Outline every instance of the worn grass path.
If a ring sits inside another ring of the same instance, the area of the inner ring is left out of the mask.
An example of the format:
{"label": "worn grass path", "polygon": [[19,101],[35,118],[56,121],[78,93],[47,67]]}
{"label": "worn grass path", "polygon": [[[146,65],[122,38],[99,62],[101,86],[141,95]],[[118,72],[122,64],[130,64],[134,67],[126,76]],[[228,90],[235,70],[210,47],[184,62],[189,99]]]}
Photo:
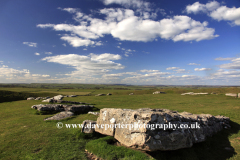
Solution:
{"label": "worn grass path", "polygon": [[[206,113],[214,115],[222,115],[230,117],[231,121],[232,129],[223,131],[210,138],[205,142],[196,144],[191,148],[175,151],[155,152],[149,153],[156,159],[200,159],[240,159],[240,98],[227,97],[223,95],[204,95],[192,96],[190,95],[182,96],[178,94],[169,94],[155,95],[149,94],[133,95],[131,96],[127,95],[117,95],[97,97],[93,96],[81,96],[74,98],[65,98],[64,100],[78,101],[82,102],[95,104],[95,107],[100,108],[127,108],[131,109],[144,108],[163,108],[180,111],[178,112],[187,111],[195,114]],[[35,115],[35,110],[30,108],[32,105],[41,103],[41,101],[29,101],[23,100],[19,101],[0,103],[0,145],[0,159],[79,159],[83,160],[86,159],[84,152],[85,144],[92,139],[82,139],[77,136],[81,129],[68,129],[64,128],[60,129],[55,128],[58,121],[50,122],[44,122],[43,119],[51,115]],[[70,119],[65,120],[60,122],[71,124],[81,124],[83,120],[88,119],[96,120],[96,117],[92,115],[83,114]],[[225,149],[227,146],[229,150]]]}

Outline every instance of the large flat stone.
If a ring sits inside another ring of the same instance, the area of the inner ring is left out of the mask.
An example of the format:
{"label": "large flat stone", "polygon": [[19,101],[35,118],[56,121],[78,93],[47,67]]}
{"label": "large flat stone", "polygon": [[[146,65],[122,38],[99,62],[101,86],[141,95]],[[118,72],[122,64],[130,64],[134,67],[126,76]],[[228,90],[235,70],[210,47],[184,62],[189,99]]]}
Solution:
{"label": "large flat stone", "polygon": [[[105,108],[100,110],[100,114],[97,121],[98,128],[96,125],[95,131],[106,135],[113,136],[122,144],[129,147],[147,151],[164,150],[174,150],[191,147],[195,143],[205,141],[207,136],[211,136],[219,131],[225,127],[231,127],[227,124],[229,123],[229,118],[222,116],[213,116],[209,114],[193,114],[186,112],[179,113],[179,112],[166,109],[136,109],[138,110],[125,109]],[[189,128],[184,128],[166,129],[160,128],[160,125],[169,124],[174,124],[178,125],[185,124],[189,125],[194,124],[196,125],[196,121],[200,128],[193,129]],[[150,128],[143,126],[154,125],[154,131]],[[116,128],[112,127],[105,127],[106,125],[115,125]],[[105,126],[101,129],[100,125],[104,124]],[[132,124],[132,126],[125,127],[128,124]],[[125,125],[122,129],[121,125]],[[158,123],[158,129],[156,127]]]}

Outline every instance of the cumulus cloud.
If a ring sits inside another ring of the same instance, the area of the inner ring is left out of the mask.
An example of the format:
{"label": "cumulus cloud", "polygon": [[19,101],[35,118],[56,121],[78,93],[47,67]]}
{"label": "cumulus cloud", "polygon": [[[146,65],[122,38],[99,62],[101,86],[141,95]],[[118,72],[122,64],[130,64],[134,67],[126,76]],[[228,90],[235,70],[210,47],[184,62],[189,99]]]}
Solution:
{"label": "cumulus cloud", "polygon": [[112,61],[121,59],[121,56],[107,53],[102,54],[98,55],[92,53],[87,56],[79,55],[75,54],[61,55],[46,57],[42,59],[44,61],[57,63],[65,65],[71,66],[76,70],[66,75],[75,77],[78,76],[95,75],[104,74],[112,70],[115,70],[124,69],[124,66],[119,63],[116,63]]}
{"label": "cumulus cloud", "polygon": [[192,63],[187,64],[190,65],[199,65],[201,64]]}
{"label": "cumulus cloud", "polygon": [[159,70],[149,70],[143,69],[145,70],[140,70],[140,72],[159,72]]}
{"label": "cumulus cloud", "polygon": [[159,21],[147,20],[143,20],[138,17],[134,16],[127,18],[118,23],[116,27],[111,32],[112,36],[121,40],[137,41],[141,41],[145,42],[154,40],[155,38],[160,37],[167,40],[171,39],[174,41],[193,41],[191,40],[199,41],[203,40],[210,39],[217,37],[219,35],[214,35],[215,30],[212,28],[207,28],[207,22],[203,22],[203,23],[194,20],[187,16],[174,16],[173,18],[163,19]]}
{"label": "cumulus cloud", "polygon": [[35,52],[37,53],[33,53],[38,56],[41,54],[39,53]]}
{"label": "cumulus cloud", "polygon": [[[73,15],[74,13],[73,18],[79,25],[67,24],[38,24],[37,27],[42,28],[52,28],[56,31],[64,31],[68,33],[61,35],[61,39],[67,42],[74,47],[87,46],[98,45],[102,45],[101,41],[96,42],[96,40],[107,35],[111,35],[115,38],[121,40],[145,42],[152,41],[159,37],[163,39],[177,41],[196,41],[207,40],[212,39],[219,36],[214,34],[215,30],[207,27],[208,23],[196,21],[187,16],[182,16],[180,15],[169,18],[165,18],[160,20],[153,20],[153,16],[150,10],[148,14],[146,13],[138,14],[131,9],[115,8],[105,8],[98,11],[98,13],[103,15],[105,17],[103,19],[93,18],[94,14],[88,15],[81,12],[76,9],[71,8],[61,9],[67,11]],[[106,1],[106,4],[114,3],[118,1]],[[136,1],[125,1],[131,3]]]}
{"label": "cumulus cloud", "polygon": [[30,47],[37,47],[37,43],[31,42],[23,42],[23,44],[28,45]]}
{"label": "cumulus cloud", "polygon": [[66,44],[65,43],[61,45],[65,46],[63,47],[66,47]]}
{"label": "cumulus cloud", "polygon": [[210,68],[196,68],[193,70],[198,71],[208,71],[213,69]]}
{"label": "cumulus cloud", "polygon": [[86,46],[93,45],[95,42],[88,39],[83,39],[76,36],[64,36],[62,37],[61,38],[61,39],[66,41],[74,47]]}
{"label": "cumulus cloud", "polygon": [[179,67],[170,67],[166,68],[166,70],[172,70],[179,69]]}
{"label": "cumulus cloud", "polygon": [[107,61],[112,60],[120,60],[121,58],[121,56],[117,54],[116,55],[114,54],[106,53],[98,55],[91,53],[90,52],[90,57],[94,60],[103,60]]}
{"label": "cumulus cloud", "polygon": [[3,65],[1,66],[0,67],[0,78],[2,82],[6,81],[7,82],[15,82],[24,81],[22,82],[31,81],[37,82],[39,81],[43,81],[48,80],[45,78],[49,78],[52,76],[48,75],[36,74],[31,74],[29,70],[26,69],[20,70],[12,68],[7,67],[9,66]]}
{"label": "cumulus cloud", "polygon": [[103,1],[105,5],[109,5],[114,3],[117,4],[125,6],[123,7],[128,7],[141,8],[146,10],[150,10],[150,3],[148,2],[146,2],[142,0],[103,0]]}
{"label": "cumulus cloud", "polygon": [[211,1],[213,2],[209,2],[205,4],[202,4],[198,2],[196,2],[191,5],[187,5],[186,9],[185,10],[189,15],[189,13],[193,13],[195,14],[201,12],[207,12],[212,11],[220,7],[220,4],[216,1]]}
{"label": "cumulus cloud", "polygon": [[214,19],[219,21],[223,20],[227,21],[231,21],[234,25],[240,25],[240,6],[239,8],[233,7],[234,8],[229,8],[225,6],[222,6],[220,7],[216,10],[210,13],[210,16]]}
{"label": "cumulus cloud", "polygon": [[235,58],[231,60],[233,62],[229,63],[220,65],[219,67],[225,69],[240,69],[240,58]]}
{"label": "cumulus cloud", "polygon": [[50,55],[53,53],[51,52],[45,52],[45,54]]}
{"label": "cumulus cloud", "polygon": [[218,1],[213,1],[205,4],[202,4],[198,2],[193,3],[195,4],[189,5],[187,6],[185,11],[188,13],[193,13],[195,14],[201,12],[207,13],[208,15],[209,16],[214,19],[220,21],[222,20],[229,21],[233,24],[236,25],[240,25],[240,7],[238,8],[235,7],[229,8],[226,6],[220,6],[220,3],[216,2]]}

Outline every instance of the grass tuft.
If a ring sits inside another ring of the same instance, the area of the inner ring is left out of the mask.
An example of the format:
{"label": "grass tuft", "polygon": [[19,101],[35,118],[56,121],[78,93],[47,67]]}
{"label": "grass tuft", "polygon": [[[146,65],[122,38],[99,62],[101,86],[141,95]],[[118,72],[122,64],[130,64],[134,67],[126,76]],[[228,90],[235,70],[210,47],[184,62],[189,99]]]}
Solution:
{"label": "grass tuft", "polygon": [[106,137],[105,137],[94,140],[91,141],[86,144],[86,149],[90,152],[101,158],[105,159],[106,160],[118,160],[122,159],[127,160],[127,159],[136,160],[152,160],[154,159],[147,156],[147,155],[139,151],[133,150],[132,149],[121,146],[117,146],[111,145],[117,141],[113,138],[114,137],[108,136]]}

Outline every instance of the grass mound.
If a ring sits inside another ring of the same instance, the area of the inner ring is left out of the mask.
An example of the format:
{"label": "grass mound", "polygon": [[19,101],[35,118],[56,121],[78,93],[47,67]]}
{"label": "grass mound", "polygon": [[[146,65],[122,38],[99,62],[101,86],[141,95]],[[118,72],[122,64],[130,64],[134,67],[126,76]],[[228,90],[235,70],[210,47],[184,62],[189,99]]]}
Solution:
{"label": "grass mound", "polygon": [[89,153],[90,152],[101,158],[108,160],[118,160],[122,159],[126,160],[130,159],[133,160],[152,160],[154,159],[147,156],[147,155],[139,151],[131,150],[133,149],[126,148],[122,146],[115,146],[110,144],[112,144],[116,142],[116,141],[113,137],[109,136],[105,137],[94,140],[91,141],[86,144],[86,151],[87,149]]}

